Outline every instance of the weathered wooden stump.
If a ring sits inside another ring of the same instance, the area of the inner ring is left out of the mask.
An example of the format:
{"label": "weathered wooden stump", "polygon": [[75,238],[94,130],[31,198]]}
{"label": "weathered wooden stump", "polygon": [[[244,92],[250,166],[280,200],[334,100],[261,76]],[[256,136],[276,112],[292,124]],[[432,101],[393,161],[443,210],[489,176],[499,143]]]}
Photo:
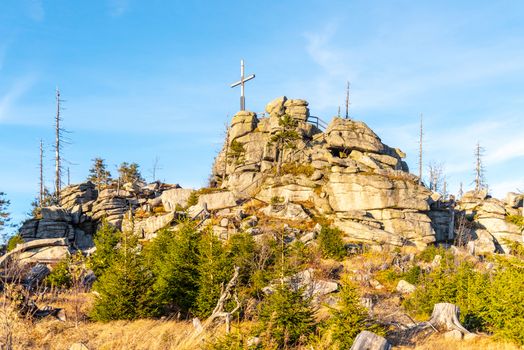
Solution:
{"label": "weathered wooden stump", "polygon": [[350,350],[390,350],[391,346],[386,339],[378,335],[368,331],[363,331],[358,334]]}
{"label": "weathered wooden stump", "polygon": [[459,331],[463,334],[469,334],[470,332],[462,326],[459,320],[460,310],[456,305],[449,303],[439,303],[434,305],[434,308],[431,317],[429,321],[427,321],[428,326],[431,326],[436,329],[450,331],[455,330]]}

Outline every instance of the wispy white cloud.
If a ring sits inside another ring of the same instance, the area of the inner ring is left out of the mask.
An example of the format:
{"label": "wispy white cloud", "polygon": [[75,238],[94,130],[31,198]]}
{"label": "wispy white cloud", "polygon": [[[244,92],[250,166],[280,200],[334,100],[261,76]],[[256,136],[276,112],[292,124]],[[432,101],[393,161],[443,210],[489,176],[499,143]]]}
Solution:
{"label": "wispy white cloud", "polygon": [[400,38],[396,40],[386,40],[372,37],[364,43],[352,43],[352,38],[345,36],[343,40],[337,37],[338,26],[329,24],[314,33],[305,33],[305,50],[311,59],[321,69],[314,79],[313,100],[317,100],[322,107],[336,107],[340,102],[340,87],[345,80],[351,80],[354,105],[360,109],[377,109],[401,106],[414,100],[423,93],[451,87],[464,86],[502,76],[524,72],[524,49],[512,38],[492,44],[471,48],[465,47],[445,36],[441,37],[434,33],[426,41],[432,41],[431,49],[418,45],[416,30],[407,31],[411,37],[407,41]]}
{"label": "wispy white cloud", "polygon": [[9,114],[17,100],[21,97],[35,84],[36,80],[36,75],[28,75],[19,79],[11,86],[7,92],[0,96],[0,123],[1,123],[11,118]]}
{"label": "wispy white cloud", "polygon": [[128,10],[129,6],[129,0],[109,0],[109,7],[110,15],[116,17],[118,17],[122,15]]}

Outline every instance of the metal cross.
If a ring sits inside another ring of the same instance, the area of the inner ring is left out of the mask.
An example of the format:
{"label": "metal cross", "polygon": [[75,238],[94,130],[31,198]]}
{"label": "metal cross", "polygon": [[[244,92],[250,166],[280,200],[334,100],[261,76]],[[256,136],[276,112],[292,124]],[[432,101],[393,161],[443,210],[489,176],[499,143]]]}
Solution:
{"label": "metal cross", "polygon": [[244,60],[241,60],[241,77],[240,81],[236,82],[231,85],[231,88],[235,87],[239,85],[241,86],[240,108],[241,112],[245,110],[245,103],[244,86],[245,82],[246,82],[254,78],[255,78],[255,74],[250,75],[246,77],[244,77]]}

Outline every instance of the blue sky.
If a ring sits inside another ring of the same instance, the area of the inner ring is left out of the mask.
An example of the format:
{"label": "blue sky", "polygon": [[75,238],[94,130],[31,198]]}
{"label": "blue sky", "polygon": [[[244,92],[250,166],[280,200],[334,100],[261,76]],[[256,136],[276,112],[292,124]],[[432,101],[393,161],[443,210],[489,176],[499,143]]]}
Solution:
{"label": "blue sky", "polygon": [[351,116],[370,125],[386,144],[405,150],[411,169],[416,172],[419,114],[425,114],[425,161],[443,162],[452,193],[461,181],[467,189],[473,180],[473,152],[477,139],[485,149],[486,178],[494,195],[501,196],[509,190],[524,189],[524,13],[524,2],[514,1],[169,1],[105,0],[87,1],[1,0],[0,5],[0,188],[12,202],[11,210],[15,222],[22,220],[38,190],[38,142],[42,138],[46,145],[45,173],[48,186],[52,187],[52,152],[55,87],[59,86],[64,100],[63,126],[71,131],[72,142],[62,153],[70,161],[72,183],[84,181],[93,157],[103,156],[113,171],[123,161],[138,162],[147,179],[156,156],[162,169],[157,172],[161,179],[187,187],[204,186],[223,136],[224,124],[238,109],[239,91],[228,86],[239,77],[239,59],[245,58],[247,72],[258,76],[246,85],[247,108],[260,113],[267,102],[281,95],[309,100],[312,113],[328,121],[344,102],[346,80],[351,81]]}

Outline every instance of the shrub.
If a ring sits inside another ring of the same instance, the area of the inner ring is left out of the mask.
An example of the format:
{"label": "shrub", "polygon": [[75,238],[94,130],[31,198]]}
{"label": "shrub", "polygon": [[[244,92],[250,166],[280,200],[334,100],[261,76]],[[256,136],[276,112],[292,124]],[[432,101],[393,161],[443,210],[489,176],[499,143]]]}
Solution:
{"label": "shrub", "polygon": [[319,244],[322,254],[323,258],[331,258],[339,260],[343,258],[347,253],[342,237],[342,233],[339,229],[323,226],[318,236]]}
{"label": "shrub", "polygon": [[367,330],[383,336],[386,332],[382,327],[372,322],[369,318],[367,311],[360,303],[360,297],[357,292],[355,287],[347,277],[343,280],[339,295],[340,300],[337,308],[331,308],[331,317],[328,321],[328,327],[331,332],[332,345],[337,349],[341,350],[350,349],[356,336],[363,330]]}
{"label": "shrub", "polygon": [[513,255],[521,259],[524,259],[524,244],[520,243],[520,242],[508,240],[504,240],[504,242],[509,248],[509,254]]}
{"label": "shrub", "polygon": [[443,257],[449,254],[445,248],[441,247],[431,246],[427,246],[422,252],[418,254],[417,258],[422,261],[428,263],[433,261],[436,255],[439,255]]}
{"label": "shrub", "polygon": [[271,196],[270,203],[272,205],[279,205],[283,203],[284,202],[284,198],[277,196],[273,196],[272,198]]}
{"label": "shrub", "polygon": [[230,163],[232,162],[235,164],[239,164],[242,162],[244,154],[245,154],[245,149],[242,143],[238,142],[237,140],[233,140],[229,145],[228,156],[231,158],[227,160],[229,164]]}
{"label": "shrub", "polygon": [[279,285],[273,293],[264,299],[264,301],[259,305],[258,327],[263,339],[267,346],[275,346],[280,349],[305,343],[315,329],[314,312],[309,299],[302,296],[303,292],[301,289],[295,290],[290,289],[287,285]]}
{"label": "shrub", "polygon": [[227,243],[227,258],[232,261],[232,265],[240,267],[239,274],[239,278],[240,284],[245,286],[251,284],[253,275],[256,268],[256,263],[255,259],[257,247],[252,235],[245,233],[241,233],[232,236]]}
{"label": "shrub", "polygon": [[231,333],[216,338],[210,343],[203,346],[203,350],[239,350],[248,349],[246,342],[242,334],[238,333]]}
{"label": "shrub", "polygon": [[524,216],[520,215],[509,215],[505,217],[506,221],[514,224],[521,228],[521,229],[524,228]]}
{"label": "shrub", "polygon": [[21,244],[25,242],[19,234],[16,234],[9,238],[6,248],[8,252],[12,250],[16,247],[17,244]]}
{"label": "shrub", "polygon": [[408,282],[415,285],[418,284],[422,273],[422,269],[417,265],[416,265],[411,267],[411,268],[401,275],[401,279],[403,279]]}
{"label": "shrub", "polygon": [[72,282],[72,278],[71,274],[69,270],[69,259],[64,259],[59,261],[48,276],[46,278],[46,282],[55,288],[69,288]]}
{"label": "shrub", "polygon": [[197,191],[192,191],[187,201],[187,207],[190,207],[195,205],[198,203],[199,195]]}

